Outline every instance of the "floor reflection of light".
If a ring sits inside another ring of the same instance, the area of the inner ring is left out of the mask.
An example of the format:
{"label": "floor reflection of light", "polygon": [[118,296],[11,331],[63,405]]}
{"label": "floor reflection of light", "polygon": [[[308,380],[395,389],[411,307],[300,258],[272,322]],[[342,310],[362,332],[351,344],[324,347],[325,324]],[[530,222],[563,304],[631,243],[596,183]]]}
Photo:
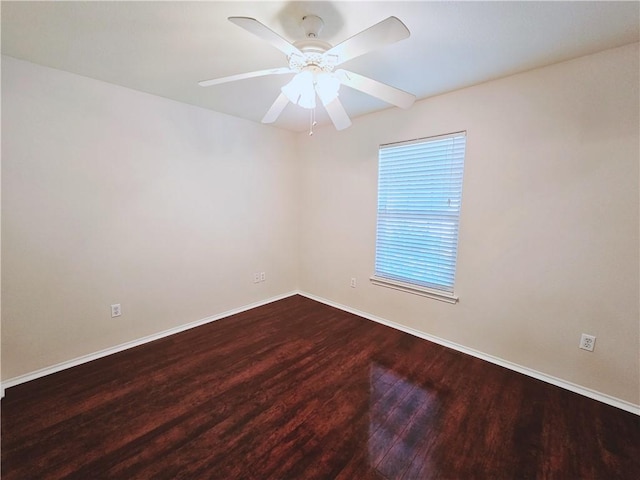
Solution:
{"label": "floor reflection of light", "polygon": [[387,478],[425,478],[433,474],[433,465],[429,465],[428,446],[429,429],[437,402],[436,392],[417,385],[390,369],[375,363],[370,366],[370,398],[368,452],[370,466]]}

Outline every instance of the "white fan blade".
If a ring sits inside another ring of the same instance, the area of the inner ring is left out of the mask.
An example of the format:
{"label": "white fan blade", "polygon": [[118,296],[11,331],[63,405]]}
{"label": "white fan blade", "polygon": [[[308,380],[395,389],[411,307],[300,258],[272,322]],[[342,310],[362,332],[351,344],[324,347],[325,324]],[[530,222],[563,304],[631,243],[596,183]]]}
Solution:
{"label": "white fan blade", "polygon": [[345,110],[338,98],[335,99],[329,103],[325,105],[326,110],[334,125],[337,130],[342,130],[348,128],[352,123]]}
{"label": "white fan blade", "polygon": [[249,32],[268,42],[275,47],[287,55],[287,57],[295,53],[303,56],[302,52],[296,47],[285,39],[255,19],[248,17],[229,17],[228,20],[237,25],[243,28]]}
{"label": "white fan blade", "polygon": [[267,124],[274,123],[287,105],[289,101],[285,95],[282,92],[277,98],[263,118],[261,122]]}
{"label": "white fan blade", "polygon": [[290,68],[286,67],[278,68],[257,71],[239,74],[234,75],[215,79],[207,80],[198,82],[198,85],[205,87],[250,78],[270,75],[279,74],[294,73]]}
{"label": "white fan blade", "polygon": [[416,97],[411,94],[391,86],[361,75],[343,69],[339,69],[334,72],[343,84],[394,105],[405,109],[409,108],[414,102]]}
{"label": "white fan blade", "polygon": [[326,57],[331,56],[335,56],[337,65],[373,50],[409,37],[410,33],[406,26],[397,18],[392,16],[380,22],[357,34],[328,50],[324,55]]}

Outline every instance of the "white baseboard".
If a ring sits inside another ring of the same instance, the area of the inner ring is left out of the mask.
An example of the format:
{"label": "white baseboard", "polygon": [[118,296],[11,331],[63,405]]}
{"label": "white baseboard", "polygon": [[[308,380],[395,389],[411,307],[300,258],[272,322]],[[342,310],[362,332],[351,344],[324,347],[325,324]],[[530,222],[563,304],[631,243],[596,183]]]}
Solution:
{"label": "white baseboard", "polygon": [[640,416],[640,406],[629,402],[573,383],[511,362],[449,341],[396,323],[344,305],[304,292],[297,292],[302,296],[376,322],[432,342],[489,362],[562,388],[584,396],[635,414]]}
{"label": "white baseboard", "polygon": [[514,363],[449,341],[396,323],[382,318],[326,299],[306,292],[294,291],[250,304],[138,339],[47,367],[1,382],[0,387],[0,398],[4,397],[5,389],[100,358],[162,338],[224,318],[298,294],[305,297],[376,322],[418,337],[523,374],[635,414],[640,416],[640,406],[541,372]]}
{"label": "white baseboard", "polygon": [[190,329],[218,320],[264,305],[295,295],[299,292],[293,291],[288,293],[276,296],[268,299],[253,303],[212,316],[172,328],[158,333],[149,335],[132,341],[127,342],[86,355],[69,360],[0,382],[0,391],[3,398],[5,389],[51,374],[79,365],[162,338]]}

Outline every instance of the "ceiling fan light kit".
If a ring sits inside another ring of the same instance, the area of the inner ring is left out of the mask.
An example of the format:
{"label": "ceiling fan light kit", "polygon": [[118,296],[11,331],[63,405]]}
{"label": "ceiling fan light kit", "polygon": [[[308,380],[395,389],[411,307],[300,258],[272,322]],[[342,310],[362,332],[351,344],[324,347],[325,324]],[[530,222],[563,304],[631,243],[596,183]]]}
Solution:
{"label": "ceiling fan light kit", "polygon": [[307,38],[291,43],[286,40],[255,19],[247,17],[229,17],[230,21],[271,44],[287,55],[288,67],[277,68],[240,74],[198,82],[202,86],[210,86],[255,77],[291,73],[295,74],[291,81],[281,88],[281,92],[262,120],[263,123],[274,123],[289,102],[311,111],[310,136],[315,121],[316,95],[320,100],[337,130],[345,129],[351,125],[351,121],[338,97],[341,84],[402,108],[409,108],[415,100],[415,96],[391,86],[361,75],[342,69],[334,70],[337,66],[349,60],[373,50],[409,37],[410,33],[406,26],[395,17],[390,17],[355,35],[335,46],[317,39],[325,23],[320,17],[313,15],[303,17],[301,25]]}

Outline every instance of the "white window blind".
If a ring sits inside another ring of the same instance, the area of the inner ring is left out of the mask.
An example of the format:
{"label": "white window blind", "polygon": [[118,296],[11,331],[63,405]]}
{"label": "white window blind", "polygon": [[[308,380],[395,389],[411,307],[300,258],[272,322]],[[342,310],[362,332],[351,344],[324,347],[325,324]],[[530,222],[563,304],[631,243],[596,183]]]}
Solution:
{"label": "white window blind", "polygon": [[466,136],[465,132],[453,134],[380,146],[379,152],[379,174],[375,274],[372,280],[389,280],[400,285],[405,284],[434,290],[453,296],[457,254],[459,218],[461,203]]}

